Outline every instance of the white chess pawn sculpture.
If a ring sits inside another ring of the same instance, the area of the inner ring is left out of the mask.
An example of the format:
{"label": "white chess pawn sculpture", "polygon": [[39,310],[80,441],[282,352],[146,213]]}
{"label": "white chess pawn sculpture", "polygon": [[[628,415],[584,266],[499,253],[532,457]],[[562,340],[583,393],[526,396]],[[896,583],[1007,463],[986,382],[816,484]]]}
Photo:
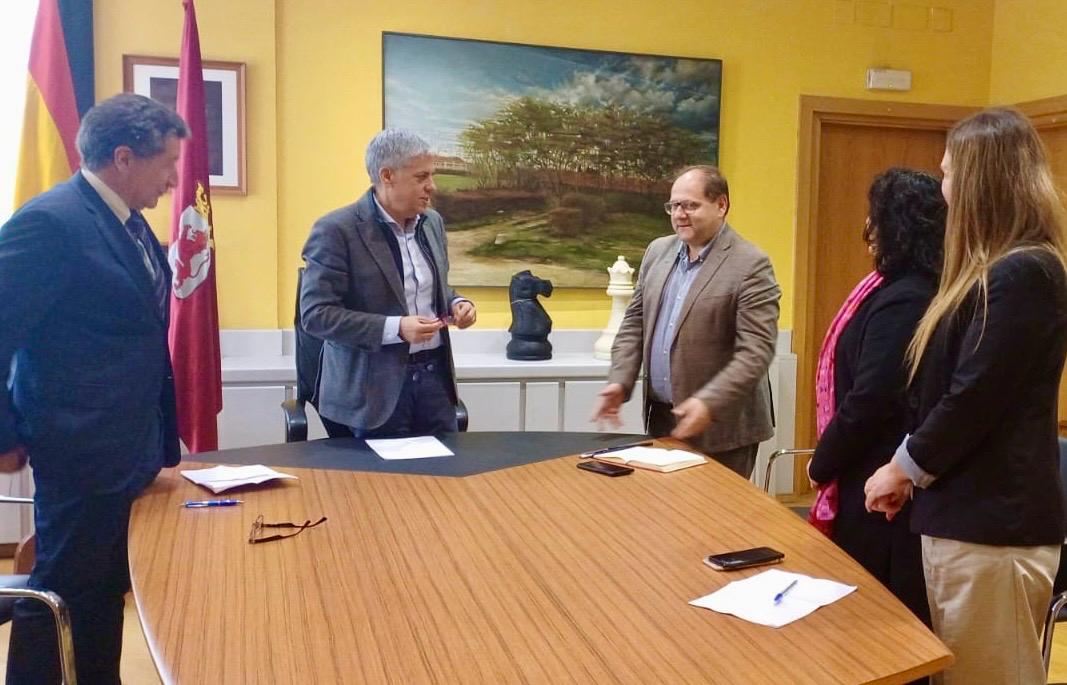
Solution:
{"label": "white chess pawn sculpture", "polygon": [[616,335],[621,325],[627,307],[634,293],[634,287],[631,280],[635,270],[628,265],[624,257],[620,255],[615,263],[607,269],[609,276],[609,285],[606,292],[612,299],[612,308],[608,323],[606,327],[594,345],[594,357],[598,359],[611,360],[611,349]]}

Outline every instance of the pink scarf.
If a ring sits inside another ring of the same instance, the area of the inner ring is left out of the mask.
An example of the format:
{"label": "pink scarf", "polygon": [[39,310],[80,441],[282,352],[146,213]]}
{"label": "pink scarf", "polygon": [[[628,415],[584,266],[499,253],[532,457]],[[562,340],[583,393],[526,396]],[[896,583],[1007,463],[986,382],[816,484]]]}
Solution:
{"label": "pink scarf", "polygon": [[[820,437],[834,415],[836,408],[834,385],[835,352],[838,341],[847,324],[864,301],[885,279],[874,270],[861,280],[846,299],[833,320],[825,336],[818,360],[816,379],[816,413],[817,433]],[[833,523],[838,511],[838,485],[836,479],[819,487],[816,499],[809,513],[808,521],[828,537],[832,535]]]}

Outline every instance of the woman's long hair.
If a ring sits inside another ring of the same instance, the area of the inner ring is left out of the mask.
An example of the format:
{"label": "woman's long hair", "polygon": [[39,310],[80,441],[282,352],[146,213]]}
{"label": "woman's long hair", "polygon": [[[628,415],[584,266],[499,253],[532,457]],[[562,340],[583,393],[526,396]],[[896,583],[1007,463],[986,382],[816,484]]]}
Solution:
{"label": "woman's long hair", "polygon": [[914,378],[924,353],[941,321],[955,312],[977,283],[982,304],[983,327],[988,295],[988,274],[994,263],[1012,252],[1030,247],[1043,248],[1055,255],[1067,270],[1067,244],[1064,206],[1053,180],[1044,146],[1036,131],[1024,115],[1012,108],[992,108],[972,115],[956,124],[948,134],[946,148],[950,157],[952,173],[945,238],[944,265],[938,290],[918,326],[908,349],[909,380]]}

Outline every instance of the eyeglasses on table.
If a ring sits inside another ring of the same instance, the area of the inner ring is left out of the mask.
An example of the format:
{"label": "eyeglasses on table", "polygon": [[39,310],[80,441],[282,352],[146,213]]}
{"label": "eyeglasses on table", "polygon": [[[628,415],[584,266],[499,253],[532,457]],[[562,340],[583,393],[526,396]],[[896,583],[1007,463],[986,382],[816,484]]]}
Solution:
{"label": "eyeglasses on table", "polygon": [[[313,523],[310,519],[301,524],[289,522],[271,523],[265,523],[263,515],[258,515],[253,522],[249,533],[248,540],[248,544],[259,544],[296,536],[307,529],[315,527],[327,521],[327,517],[323,516]],[[265,537],[261,537],[265,528],[292,529],[296,529],[295,532],[280,534],[269,535]]]}

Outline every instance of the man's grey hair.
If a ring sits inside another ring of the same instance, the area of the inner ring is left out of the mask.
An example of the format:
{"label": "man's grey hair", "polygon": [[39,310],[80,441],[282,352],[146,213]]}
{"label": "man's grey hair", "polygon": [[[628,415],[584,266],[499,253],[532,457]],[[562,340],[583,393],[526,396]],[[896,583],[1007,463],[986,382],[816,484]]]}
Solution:
{"label": "man's grey hair", "polygon": [[368,145],[365,156],[365,161],[368,173],[373,184],[377,185],[380,181],[380,169],[387,168],[394,170],[402,168],[408,164],[414,158],[431,154],[429,144],[421,137],[414,132],[404,129],[389,128],[381,131],[372,139]]}
{"label": "man's grey hair", "polygon": [[168,136],[173,135],[180,139],[189,137],[189,130],[182,118],[174,111],[165,105],[149,98],[131,93],[124,93],[112,97],[94,106],[83,117],[76,140],[76,144],[84,166],[94,172],[112,163],[115,149],[121,146],[128,146],[138,158],[150,158],[164,151]]}

